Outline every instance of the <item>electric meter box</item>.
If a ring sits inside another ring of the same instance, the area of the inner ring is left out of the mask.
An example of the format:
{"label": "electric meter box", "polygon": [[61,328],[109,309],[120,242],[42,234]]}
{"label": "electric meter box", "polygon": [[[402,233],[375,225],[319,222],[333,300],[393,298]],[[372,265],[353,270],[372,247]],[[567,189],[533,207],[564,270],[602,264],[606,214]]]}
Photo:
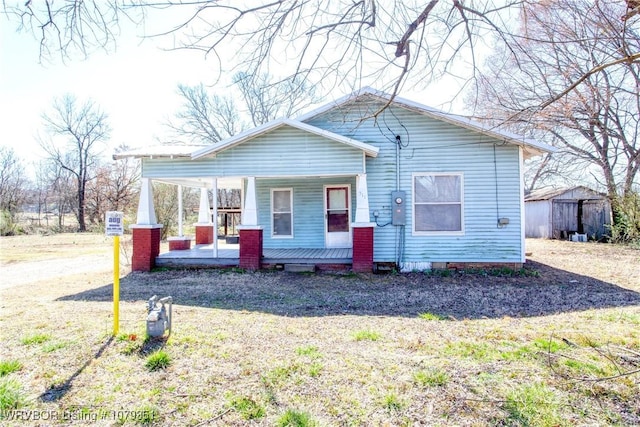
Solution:
{"label": "electric meter box", "polygon": [[392,219],[392,225],[406,225],[406,193],[403,191],[394,191],[391,193]]}

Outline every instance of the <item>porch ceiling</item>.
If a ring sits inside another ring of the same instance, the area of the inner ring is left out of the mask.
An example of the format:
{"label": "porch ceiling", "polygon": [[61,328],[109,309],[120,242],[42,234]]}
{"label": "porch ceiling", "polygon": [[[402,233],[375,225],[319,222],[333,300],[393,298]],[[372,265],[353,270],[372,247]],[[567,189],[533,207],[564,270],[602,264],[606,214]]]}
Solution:
{"label": "porch ceiling", "polygon": [[[173,185],[181,185],[185,187],[200,188],[212,188],[212,177],[207,177],[185,178],[175,177],[177,178],[150,178],[155,181]],[[217,185],[217,189],[237,189],[242,188],[242,178],[238,177],[216,177]]]}

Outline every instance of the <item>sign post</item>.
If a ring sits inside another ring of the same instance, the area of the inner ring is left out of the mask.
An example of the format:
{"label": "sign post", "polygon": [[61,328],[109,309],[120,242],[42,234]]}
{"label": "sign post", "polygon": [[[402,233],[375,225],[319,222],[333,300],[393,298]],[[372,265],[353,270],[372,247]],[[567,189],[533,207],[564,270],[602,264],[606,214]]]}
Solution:
{"label": "sign post", "polygon": [[116,336],[119,330],[119,267],[119,253],[120,246],[119,239],[124,233],[123,212],[111,211],[107,211],[105,219],[105,231],[107,236],[114,236],[114,247],[113,251],[114,261],[113,292],[113,309],[114,313],[113,330],[113,335]]}

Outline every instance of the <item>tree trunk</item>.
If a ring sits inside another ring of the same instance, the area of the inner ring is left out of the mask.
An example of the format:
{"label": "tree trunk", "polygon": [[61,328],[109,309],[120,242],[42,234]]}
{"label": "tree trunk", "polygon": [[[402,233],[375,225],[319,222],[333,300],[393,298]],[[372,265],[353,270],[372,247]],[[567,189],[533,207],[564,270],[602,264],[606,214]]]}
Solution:
{"label": "tree trunk", "polygon": [[84,183],[79,181],[78,198],[78,211],[77,215],[78,225],[78,232],[86,232],[85,213],[84,205],[85,203],[85,196]]}

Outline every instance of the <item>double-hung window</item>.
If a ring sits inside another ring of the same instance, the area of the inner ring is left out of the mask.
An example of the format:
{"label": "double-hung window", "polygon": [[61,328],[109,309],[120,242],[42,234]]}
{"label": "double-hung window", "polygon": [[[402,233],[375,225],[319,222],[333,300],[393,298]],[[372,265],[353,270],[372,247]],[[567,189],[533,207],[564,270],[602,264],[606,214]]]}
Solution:
{"label": "double-hung window", "polygon": [[438,234],[464,234],[463,179],[462,173],[413,173],[413,234],[419,235]]}
{"label": "double-hung window", "polygon": [[282,189],[271,189],[271,203],[272,237],[277,238],[293,238],[293,192],[291,188],[286,188]]}

